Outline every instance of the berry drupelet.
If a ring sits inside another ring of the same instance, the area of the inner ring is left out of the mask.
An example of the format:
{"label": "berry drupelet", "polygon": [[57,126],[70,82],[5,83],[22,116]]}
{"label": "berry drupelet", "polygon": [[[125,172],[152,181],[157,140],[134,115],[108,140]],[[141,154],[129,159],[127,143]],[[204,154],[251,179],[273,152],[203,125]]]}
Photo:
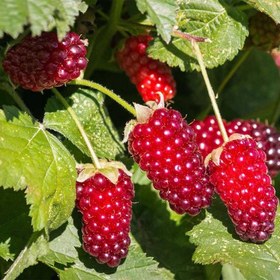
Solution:
{"label": "berry drupelet", "polygon": [[99,263],[106,263],[109,267],[114,267],[118,266],[121,260],[127,256],[130,240],[129,234],[130,230],[130,223],[132,216],[132,199],[134,196],[134,191],[131,179],[123,170],[119,169],[118,179],[116,184],[112,183],[109,179],[102,174],[98,172],[83,182],[77,182],[76,189],[77,194],[76,203],[77,207],[82,214],[83,227],[82,229],[84,250],[96,258]]}
{"label": "berry drupelet", "polygon": [[178,111],[172,109],[162,108],[155,109],[150,117],[144,122],[136,124],[130,133],[128,139],[128,145],[129,151],[142,170],[146,171],[148,177],[152,182],[155,189],[159,190],[161,197],[169,202],[171,209],[180,214],[187,213],[191,215],[197,215],[203,209],[210,205],[213,192],[213,186],[209,184],[202,158],[195,140],[195,134],[193,129],[187,124]]}
{"label": "berry drupelet", "polygon": [[157,60],[148,57],[146,50],[149,43],[153,38],[148,35],[140,35],[131,37],[126,40],[123,48],[116,53],[117,60],[120,66],[126,73],[129,77],[132,83],[136,85],[138,91],[145,102],[150,101],[160,101],[157,92],[162,92],[165,101],[173,98],[176,92],[176,85],[169,66]]}
{"label": "berry drupelet", "polygon": [[87,64],[86,53],[86,48],[84,43],[76,33],[72,32],[67,33],[62,42],[58,41],[57,34],[53,32],[45,32],[39,36],[33,37],[29,36],[23,39],[23,41],[9,49],[3,62],[4,71],[8,74],[11,80],[15,85],[19,85],[24,88],[33,91],[42,91],[42,90],[60,86],[79,77],[82,70],[86,68]]}
{"label": "berry drupelet", "polygon": [[230,141],[223,144],[223,146],[213,151],[208,166],[210,182],[215,186],[215,190],[220,196],[227,208],[230,217],[235,226],[236,232],[242,240],[255,242],[256,243],[261,243],[265,241],[270,237],[274,230],[274,221],[278,204],[278,200],[275,194],[275,190],[271,183],[271,179],[267,172],[267,167],[265,163],[266,156],[263,150],[259,149],[256,142],[248,136],[238,134],[234,134],[230,137]]}

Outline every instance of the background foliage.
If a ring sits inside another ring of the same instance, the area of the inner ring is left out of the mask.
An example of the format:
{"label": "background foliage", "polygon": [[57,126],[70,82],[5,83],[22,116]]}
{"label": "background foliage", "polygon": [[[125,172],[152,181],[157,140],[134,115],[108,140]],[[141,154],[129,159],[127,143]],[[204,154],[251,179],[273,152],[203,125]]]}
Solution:
{"label": "background foliage", "polygon": [[[280,279],[280,220],[278,211],[275,232],[270,240],[260,245],[241,242],[235,234],[222,203],[215,197],[212,207],[196,217],[180,216],[173,213],[153,189],[150,182],[129,157],[121,140],[125,123],[131,118],[130,114],[100,92],[71,85],[59,89],[67,99],[82,123],[98,156],[123,161],[133,172],[136,194],[133,207],[133,217],[131,234],[132,242],[128,256],[118,268],[110,269],[96,263],[94,259],[84,252],[81,245],[81,218],[74,208],[75,194],[76,162],[90,162],[89,153],[78,131],[68,113],[50,91],[35,93],[12,87],[0,67],[0,207],[0,268],[1,278],[10,266],[9,279],[80,279],[266,279]],[[278,1],[266,0],[251,1],[225,0],[145,0],[125,1],[69,0],[65,1],[5,0],[0,2],[0,61],[8,47],[18,42],[28,34],[37,35],[44,31],[56,30],[61,39],[69,29],[82,34],[89,41],[88,52],[89,64],[84,76],[113,90],[129,102],[142,102],[135,88],[117,66],[113,55],[126,36],[142,33],[148,30],[156,37],[148,51],[150,56],[167,63],[172,67],[177,85],[177,94],[171,106],[185,115],[188,122],[211,113],[205,87],[190,42],[177,36],[176,29],[209,39],[209,43],[201,43],[201,49],[214,89],[220,93],[218,101],[223,117],[229,120],[236,118],[253,118],[262,120],[279,127],[280,87],[279,71],[268,53],[246,46],[246,39],[249,35],[248,18],[258,10],[270,16],[276,23],[280,23],[280,5]],[[31,110],[33,117],[19,109],[15,100],[15,90]],[[279,194],[279,175],[274,182]]]}

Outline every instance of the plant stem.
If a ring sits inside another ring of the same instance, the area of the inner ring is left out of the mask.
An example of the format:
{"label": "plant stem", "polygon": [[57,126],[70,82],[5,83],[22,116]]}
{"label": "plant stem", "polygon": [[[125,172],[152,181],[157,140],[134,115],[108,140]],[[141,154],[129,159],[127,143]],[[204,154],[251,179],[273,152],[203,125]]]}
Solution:
{"label": "plant stem", "polygon": [[86,145],[87,146],[91,156],[91,158],[94,164],[97,169],[100,169],[101,167],[100,163],[95,153],[88,137],[84,129],[77,116],[75,112],[65,99],[56,88],[53,88],[52,90],[56,97],[63,105],[74,121],[81,134],[82,138],[83,138]]}
{"label": "plant stem", "polygon": [[215,94],[211,85],[207,72],[205,67],[200,49],[198,43],[194,41],[192,41],[192,45],[197,58],[198,62],[200,66],[203,78],[205,82],[210,100],[219,126],[224,142],[227,142],[228,140],[228,136],[225,128],[223,122],[218,106],[216,100]]}
{"label": "plant stem", "polygon": [[110,42],[113,36],[117,30],[118,23],[121,15],[122,9],[124,2],[124,0],[113,0],[112,3],[108,21],[106,26],[98,31],[95,38],[91,43],[90,50],[90,57],[88,57],[90,62],[91,62],[87,67],[85,74],[86,79],[87,78],[91,76],[93,72],[98,66],[105,52],[110,46]]}
{"label": "plant stem", "polygon": [[21,98],[15,90],[10,87],[9,86],[9,90],[8,88],[6,89],[8,93],[13,99],[20,109],[27,113],[34,119],[35,119],[32,114],[28,107],[25,104]]}
{"label": "plant stem", "polygon": [[[216,97],[219,97],[223,90],[230,80],[234,75],[239,68],[249,56],[252,50],[252,48],[249,48],[241,55],[237,61],[233,66],[221,83],[218,88],[217,92]],[[202,119],[206,117],[204,116],[207,116],[211,110],[212,107],[211,104],[203,111],[203,113],[198,116],[198,119]]]}
{"label": "plant stem", "polygon": [[42,233],[41,231],[39,232],[33,232],[33,233],[27,243],[23,250],[20,253],[7,271],[5,277],[4,276],[3,280],[13,280],[17,278],[22,271],[26,268],[25,266],[26,258],[28,254],[29,249],[33,243],[35,243]]}
{"label": "plant stem", "polygon": [[133,106],[132,106],[123,99],[121,97],[105,87],[99,84],[88,80],[83,79],[79,80],[80,79],[72,81],[68,84],[85,86],[97,90],[108,96],[119,104],[129,112],[133,115],[136,116],[136,112]]}

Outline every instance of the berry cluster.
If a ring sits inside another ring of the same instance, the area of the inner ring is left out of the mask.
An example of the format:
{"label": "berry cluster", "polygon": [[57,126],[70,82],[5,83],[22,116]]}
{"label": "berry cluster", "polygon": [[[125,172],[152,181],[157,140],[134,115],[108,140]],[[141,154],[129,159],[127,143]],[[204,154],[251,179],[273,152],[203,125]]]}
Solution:
{"label": "berry cluster", "polygon": [[101,173],[97,173],[83,182],[77,182],[76,190],[77,194],[76,203],[77,207],[82,214],[83,226],[82,232],[83,234],[83,249],[96,258],[99,263],[105,263],[111,267],[118,266],[122,258],[126,257],[130,243],[129,233],[130,229],[130,223],[132,215],[132,199],[134,195],[133,185],[129,176],[119,168],[119,176],[116,184],[113,183]]}
{"label": "berry cluster", "polygon": [[[242,240],[249,240],[256,243],[263,242],[269,238],[274,229],[274,220],[278,203],[278,200],[275,195],[275,191],[271,183],[271,179],[267,174],[267,167],[265,163],[266,154],[262,150],[258,148],[256,142],[252,139],[245,136],[237,136],[239,138],[228,142],[218,149],[212,153],[213,157],[208,166],[210,177],[210,182],[215,186],[215,190],[227,206],[229,215],[235,226],[236,231]],[[215,158],[215,153],[219,155],[218,158]]]}
{"label": "berry cluster", "polygon": [[152,114],[148,120],[144,123],[137,123],[129,135],[128,144],[129,151],[142,170],[146,171],[148,178],[152,181],[155,188],[160,191],[160,196],[169,202],[171,208],[179,214],[186,213],[193,215],[198,214],[202,208],[208,207],[210,205],[213,192],[213,187],[209,184],[202,158],[195,140],[195,134],[193,129],[187,124],[178,111],[172,109],[158,108]]}
{"label": "berry cluster", "polygon": [[[264,150],[266,157],[266,163],[268,167],[269,174],[272,176],[276,176],[280,171],[280,133],[273,127],[254,120],[245,120],[237,119],[227,123],[224,122],[228,135],[235,133],[246,134],[251,136],[258,143],[258,147]],[[202,121],[195,121],[191,124],[192,128],[196,131],[197,137],[197,141],[202,154],[204,158],[214,149],[220,146],[223,142],[216,118],[213,116],[208,116]]]}
{"label": "berry cluster", "polygon": [[59,43],[56,33],[52,32],[48,32],[35,37],[28,36],[23,41],[9,49],[3,62],[4,71],[8,74],[13,83],[29,90],[36,91],[42,91],[42,90],[60,86],[80,76],[80,72],[86,68],[87,64],[85,44],[76,33],[71,32],[67,34],[63,40]]}
{"label": "berry cluster", "polygon": [[153,38],[148,35],[141,35],[128,38],[125,43],[123,49],[117,52],[117,60],[120,66],[126,73],[129,77],[132,83],[136,85],[138,91],[145,102],[150,101],[160,101],[157,92],[162,92],[165,101],[173,98],[176,92],[176,85],[170,69],[166,64],[148,57],[146,50],[149,43]]}

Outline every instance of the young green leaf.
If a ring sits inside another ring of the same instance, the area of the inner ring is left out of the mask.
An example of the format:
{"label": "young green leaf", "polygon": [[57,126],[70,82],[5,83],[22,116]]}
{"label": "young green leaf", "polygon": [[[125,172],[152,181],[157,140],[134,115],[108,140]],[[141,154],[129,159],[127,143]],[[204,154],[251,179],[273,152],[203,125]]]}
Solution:
{"label": "young green leaf", "polygon": [[[80,89],[72,95],[68,100],[83,126],[86,132],[97,155],[102,158],[108,158],[112,159],[114,158],[123,151],[123,147],[120,143],[118,136],[104,106],[104,95],[98,92],[84,89]],[[44,122],[45,126],[60,133],[67,138],[85,154],[89,156],[89,152],[80,133],[73,120],[65,108],[55,98],[51,98],[47,104]]]}
{"label": "young green leaf", "polygon": [[177,1],[175,0],[137,0],[137,6],[141,13],[147,12],[149,19],[156,25],[158,33],[162,36],[163,40],[167,43],[170,41],[173,28],[176,24],[176,13],[178,8]]}
{"label": "young green leaf", "polygon": [[[180,0],[180,9],[177,14],[177,24],[180,31],[188,33],[192,35],[208,38],[211,42],[200,43],[201,50],[205,63],[208,68],[213,68],[223,64],[225,61],[233,59],[244,44],[245,39],[248,34],[247,27],[247,19],[244,13],[235,8],[227,5],[224,1],[212,0],[207,1],[199,0]],[[157,38],[148,50],[149,55],[153,58],[167,63],[172,67],[178,66],[182,71],[193,70],[199,68],[196,58],[191,45],[190,41],[180,38],[173,38],[169,45]]]}
{"label": "young green leaf", "polygon": [[257,244],[242,242],[225,226],[223,222],[215,218],[212,214],[208,213],[205,219],[201,223],[197,225],[190,231],[188,233],[191,242],[197,246],[196,250],[193,256],[193,260],[197,263],[205,264],[209,264],[218,262],[231,264],[240,270],[240,272],[244,275],[245,279],[249,280],[280,279],[280,213],[278,210],[276,222],[275,232],[269,240],[262,244]]}
{"label": "young green leaf", "polygon": [[[105,280],[110,279],[153,279],[164,280],[173,279],[173,275],[167,270],[162,268],[158,268],[158,263],[151,258],[146,256],[141,249],[138,243],[132,238],[132,243],[129,249],[129,254],[125,260],[118,268],[114,269],[109,268],[105,265],[100,265],[89,255],[82,250],[81,246],[80,237],[77,229],[73,223],[73,220],[70,218],[67,226],[61,234],[49,243],[50,249],[47,255],[44,256],[39,260],[52,267],[58,272],[60,279],[67,280],[84,279],[82,280],[93,279]],[[65,267],[58,266],[57,263],[64,265],[69,264]]]}
{"label": "young green leaf", "polygon": [[6,261],[15,259],[14,258],[14,254],[11,254],[10,251],[9,246],[10,248],[10,239],[8,239],[3,243],[2,241],[0,244],[0,258],[2,258]]}
{"label": "young green leaf", "polygon": [[40,230],[44,228],[48,228],[52,229],[56,228],[66,221],[73,209],[75,197],[75,181],[76,177],[75,162],[73,158],[57,138],[48,132],[41,124],[34,121],[26,114],[20,112],[14,107],[4,107],[4,111],[0,111],[0,129],[1,133],[0,144],[0,184],[6,188],[10,187],[16,190],[27,188],[26,193],[27,204],[31,204],[30,214],[34,230]]}
{"label": "young green leaf", "polygon": [[279,24],[280,22],[280,3],[279,1],[271,0],[244,0],[244,2],[246,2],[250,5],[259,10],[265,13],[275,20],[275,22]]}
{"label": "young green leaf", "polygon": [[65,1],[61,0],[43,0],[39,1],[33,0],[4,0],[0,2],[0,36],[1,38],[5,32],[15,38],[22,32],[25,25],[30,25],[31,30],[33,35],[38,35],[43,31],[49,31],[54,27],[56,27],[58,32],[59,38],[62,38],[67,31],[69,31],[69,27],[73,25],[76,17],[80,11],[85,11],[86,5],[82,0],[69,0]]}

